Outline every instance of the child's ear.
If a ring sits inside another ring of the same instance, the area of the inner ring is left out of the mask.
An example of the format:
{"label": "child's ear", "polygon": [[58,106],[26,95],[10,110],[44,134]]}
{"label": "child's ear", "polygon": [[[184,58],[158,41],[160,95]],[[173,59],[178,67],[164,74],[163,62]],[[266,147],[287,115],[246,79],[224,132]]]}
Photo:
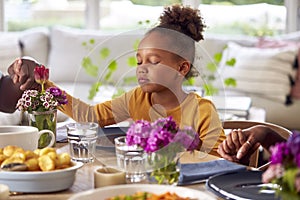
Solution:
{"label": "child's ear", "polygon": [[180,66],[179,71],[184,77],[188,72],[189,72],[191,67],[191,63],[187,61],[183,61]]}

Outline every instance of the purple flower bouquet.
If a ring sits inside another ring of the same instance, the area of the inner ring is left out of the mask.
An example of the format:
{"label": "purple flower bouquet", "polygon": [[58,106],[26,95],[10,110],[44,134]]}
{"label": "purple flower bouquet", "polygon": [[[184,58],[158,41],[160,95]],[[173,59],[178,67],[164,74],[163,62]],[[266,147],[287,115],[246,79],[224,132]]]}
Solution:
{"label": "purple flower bouquet", "polygon": [[287,199],[292,200],[300,199],[300,187],[299,183],[300,179],[300,133],[294,132],[291,136],[286,142],[278,143],[276,145],[271,147],[271,163],[268,169],[264,173],[262,178],[264,183],[271,182],[279,187],[275,187],[276,193],[279,196],[283,199]]}
{"label": "purple flower bouquet", "polygon": [[170,117],[159,119],[151,123],[147,121],[141,120],[137,121],[131,125],[127,132],[126,140],[128,145],[137,145],[144,149],[144,151],[148,154],[148,158],[147,169],[152,172],[150,176],[160,184],[164,183],[169,184],[175,184],[178,182],[179,174],[179,170],[177,166],[179,154],[185,150],[192,151],[198,148],[200,141],[198,134],[190,127],[186,127],[183,129],[179,129],[175,121]]}

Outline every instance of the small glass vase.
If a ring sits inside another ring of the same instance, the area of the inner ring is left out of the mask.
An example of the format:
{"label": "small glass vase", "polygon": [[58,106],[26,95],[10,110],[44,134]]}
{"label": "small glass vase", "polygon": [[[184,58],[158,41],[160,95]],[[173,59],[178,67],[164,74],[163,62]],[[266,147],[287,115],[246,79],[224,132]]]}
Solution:
{"label": "small glass vase", "polygon": [[173,185],[177,185],[179,179],[180,173],[180,168],[178,162],[180,153],[174,153],[168,154],[160,152],[155,152],[148,155],[148,161],[147,159],[148,164],[147,168],[148,174],[148,181],[151,183],[160,184]]}
{"label": "small glass vase", "polygon": [[[56,136],[57,116],[57,111],[55,108],[54,110],[44,111],[43,112],[33,111],[30,113],[28,113],[28,117],[29,125],[38,128],[39,132],[41,130],[50,130],[54,133],[55,137],[55,141],[56,140]],[[50,142],[51,140],[51,136],[47,133],[45,133],[41,135],[41,136],[38,143],[38,149],[46,147]],[[54,145],[52,146],[55,146],[55,142]]]}

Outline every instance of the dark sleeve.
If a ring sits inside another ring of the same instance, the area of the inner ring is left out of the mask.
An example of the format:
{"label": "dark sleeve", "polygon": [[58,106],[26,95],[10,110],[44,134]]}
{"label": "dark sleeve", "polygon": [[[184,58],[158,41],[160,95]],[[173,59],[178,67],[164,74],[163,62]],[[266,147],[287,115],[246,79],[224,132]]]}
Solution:
{"label": "dark sleeve", "polygon": [[2,112],[13,113],[16,109],[16,105],[18,100],[22,95],[23,91],[20,90],[20,84],[14,84],[12,80],[9,76],[3,76],[0,80],[0,111]]}

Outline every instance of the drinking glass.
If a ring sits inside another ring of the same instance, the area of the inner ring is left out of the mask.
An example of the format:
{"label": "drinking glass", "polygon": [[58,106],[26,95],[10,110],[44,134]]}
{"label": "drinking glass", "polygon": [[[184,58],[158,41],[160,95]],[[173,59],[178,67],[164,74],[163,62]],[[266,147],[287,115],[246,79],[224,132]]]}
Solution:
{"label": "drinking glass", "polygon": [[74,122],[76,123],[71,123],[66,125],[67,129],[67,135],[69,144],[70,152],[71,159],[74,161],[78,161],[86,163],[95,161],[94,160],[95,158],[94,154],[95,156],[96,143],[98,135],[98,124],[90,122]]}
{"label": "drinking glass", "polygon": [[146,180],[147,176],[146,169],[146,163],[147,155],[142,148],[139,147],[135,145],[134,146],[130,146],[126,144],[126,136],[123,136],[115,138],[115,146],[117,161],[118,167],[122,169],[126,172],[126,180],[131,183],[142,182],[140,181]]}

